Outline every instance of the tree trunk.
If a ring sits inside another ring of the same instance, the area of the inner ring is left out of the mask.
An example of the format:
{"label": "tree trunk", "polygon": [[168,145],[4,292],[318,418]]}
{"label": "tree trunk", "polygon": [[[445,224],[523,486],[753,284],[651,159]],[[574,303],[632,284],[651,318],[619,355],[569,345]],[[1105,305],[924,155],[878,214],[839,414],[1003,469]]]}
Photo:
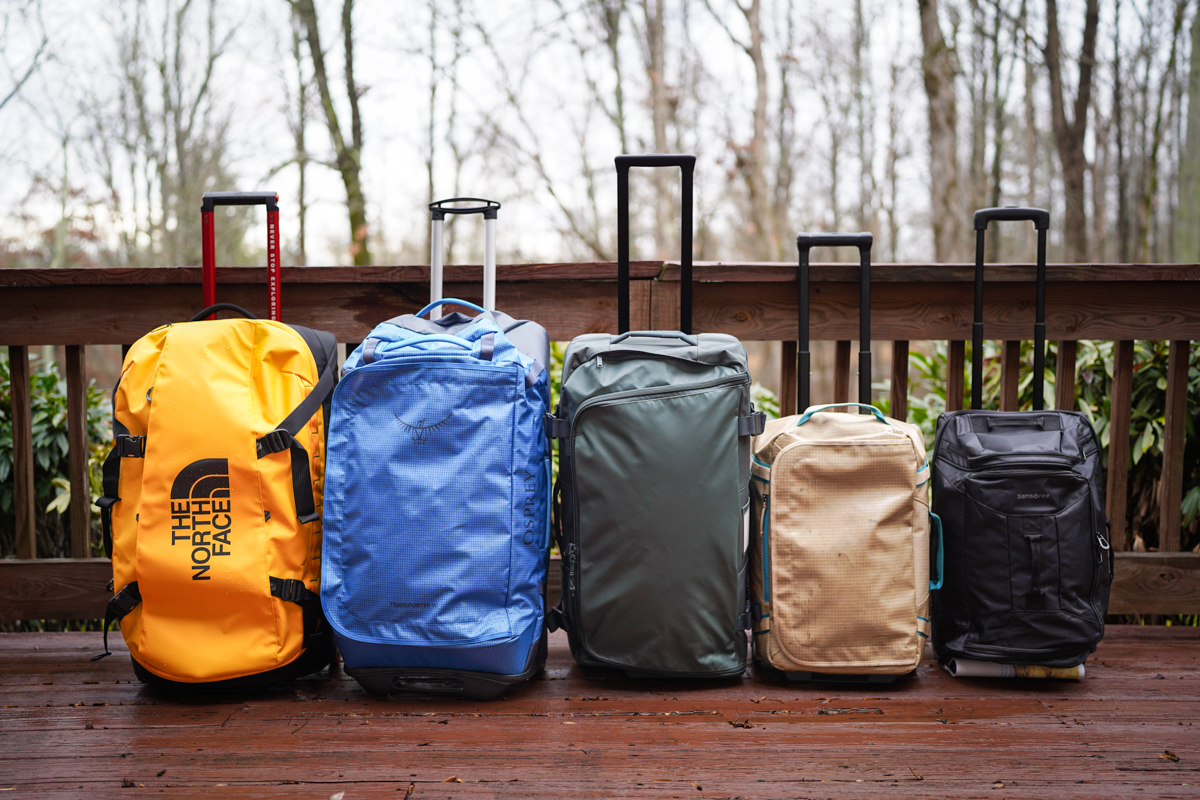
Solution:
{"label": "tree trunk", "polygon": [[938,19],[938,0],[917,0],[920,16],[923,49],[922,60],[923,81],[928,102],[931,200],[930,220],[934,238],[935,259],[939,262],[963,261],[965,251],[963,220],[966,212],[961,206],[957,146],[957,109],[954,83],[957,70],[953,52],[946,43]]}
{"label": "tree trunk", "polygon": [[1088,260],[1088,235],[1085,190],[1085,178],[1088,165],[1084,150],[1094,71],[1100,0],[1086,0],[1082,48],[1078,63],[1079,82],[1072,110],[1073,118],[1067,119],[1062,72],[1062,60],[1058,18],[1057,0],[1047,0],[1047,31],[1045,58],[1049,72],[1053,131],[1061,162],[1065,208],[1064,231],[1067,258],[1075,263]]}
{"label": "tree trunk", "polygon": [[1159,154],[1164,132],[1164,109],[1167,87],[1174,77],[1177,55],[1177,46],[1188,0],[1177,0],[1172,29],[1168,63],[1167,67],[1160,79],[1150,150],[1147,159],[1147,179],[1143,184],[1143,192],[1139,217],[1139,260],[1144,263],[1151,261],[1149,234],[1152,221],[1154,199],[1158,193],[1159,179]]}
{"label": "tree trunk", "polygon": [[[667,126],[672,114],[665,79],[665,0],[642,0],[645,27],[647,62],[647,73],[650,85],[650,100],[654,146],[655,152],[664,153],[669,150]],[[667,171],[659,169],[652,172],[652,179],[655,192],[655,245],[657,258],[674,258],[678,255],[673,252],[674,222],[673,204],[670,189],[671,184]]]}
{"label": "tree trunk", "polygon": [[352,22],[353,0],[344,0],[342,11],[342,29],[344,41],[345,76],[348,99],[351,112],[351,128],[349,142],[343,134],[333,99],[325,64],[314,0],[290,0],[304,25],[321,102],[334,150],[334,163],[342,179],[346,193],[350,236],[349,250],[355,265],[369,265],[372,261],[368,243],[368,229],[366,215],[366,202],[361,180],[362,128],[358,105],[360,93],[353,78],[353,33]]}
{"label": "tree trunk", "polygon": [[1179,173],[1180,186],[1175,235],[1175,256],[1179,261],[1187,263],[1200,262],[1200,13],[1193,18],[1190,34],[1191,38],[1191,50],[1187,92],[1188,98],[1186,137]]}

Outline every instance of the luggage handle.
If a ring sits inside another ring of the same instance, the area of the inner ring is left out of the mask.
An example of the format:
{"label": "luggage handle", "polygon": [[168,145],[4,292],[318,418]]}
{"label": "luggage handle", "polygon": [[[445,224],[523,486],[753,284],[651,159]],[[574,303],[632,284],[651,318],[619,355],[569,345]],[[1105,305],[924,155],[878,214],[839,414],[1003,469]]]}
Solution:
{"label": "luggage handle", "polygon": [[939,516],[930,510],[929,514],[932,522],[936,524],[938,546],[936,559],[937,573],[937,580],[930,579],[929,586],[929,591],[935,591],[942,588],[944,581],[944,538],[942,522]]}
{"label": "luggage handle", "polygon": [[871,405],[847,402],[849,403],[842,403],[828,404],[812,407],[806,410],[796,424],[796,428],[808,421],[815,413],[833,408],[851,406],[860,408],[860,413],[865,413],[864,409],[875,416],[879,421],[890,426],[891,424],[880,410]]}
{"label": "luggage handle", "polygon": [[486,313],[486,309],[468,301],[454,298],[446,298],[433,301],[416,313],[416,316],[421,317],[425,315],[441,305],[450,304],[458,305],[472,309],[481,313]]}
{"label": "luggage handle", "polygon": [[797,386],[798,408],[805,409],[809,406],[811,371],[809,302],[809,256],[812,247],[856,247],[860,255],[860,306],[859,399],[860,413],[865,413],[862,409],[874,407],[862,402],[871,398],[870,303],[870,264],[873,235],[867,231],[853,234],[835,233],[798,234],[796,238],[799,255],[798,293],[799,325]]}
{"label": "luggage handle", "polygon": [[1034,363],[1032,409],[1041,412],[1044,408],[1045,326],[1046,247],[1049,222],[1049,211],[1042,209],[1011,206],[976,210],[974,217],[974,227],[976,231],[976,246],[974,308],[974,318],[972,334],[972,392],[971,409],[976,410],[982,409],[983,369],[983,287],[985,233],[990,221],[1033,221],[1037,234],[1036,292]]}
{"label": "luggage handle", "polygon": [[694,336],[678,331],[627,331],[614,337],[610,340],[610,344],[616,344],[630,338],[644,338],[677,339],[682,341],[692,346],[698,346],[698,339]]}
{"label": "luggage handle", "polygon": [[269,319],[276,321],[281,320],[281,291],[278,194],[272,191],[250,192],[205,192],[202,197],[202,289],[204,306],[213,306],[216,302],[215,279],[216,275],[215,252],[214,214],[216,206],[266,205],[267,215],[268,290]]}
{"label": "luggage handle", "polygon": [[416,344],[430,342],[439,342],[453,344],[469,350],[474,350],[474,344],[463,338],[446,334],[431,334],[412,338],[396,342],[391,349],[394,350],[408,347]]}
{"label": "luggage handle", "polygon": [[220,311],[227,311],[236,312],[246,319],[255,320],[258,318],[243,308],[234,304],[228,303],[220,303],[211,305],[199,312],[190,319],[189,322],[199,321],[206,318],[211,319],[215,319],[215,314]]}
{"label": "luggage handle", "polygon": [[681,206],[681,247],[680,330],[686,334],[691,334],[692,290],[692,226],[693,180],[696,156],[688,154],[646,154],[642,155],[620,155],[615,157],[618,182],[618,333],[626,333],[630,327],[630,294],[629,171],[631,167],[680,167],[682,175]]}
{"label": "luggage handle", "polygon": [[[485,253],[483,269],[483,308],[478,310],[495,310],[496,274],[495,249],[495,226],[501,204],[495,201],[474,197],[454,197],[429,203],[431,218],[430,305],[443,299],[444,234],[444,218],[446,214],[457,215],[481,214],[484,218],[485,236]],[[482,203],[483,205],[460,207],[445,205],[453,202],[467,202]]]}

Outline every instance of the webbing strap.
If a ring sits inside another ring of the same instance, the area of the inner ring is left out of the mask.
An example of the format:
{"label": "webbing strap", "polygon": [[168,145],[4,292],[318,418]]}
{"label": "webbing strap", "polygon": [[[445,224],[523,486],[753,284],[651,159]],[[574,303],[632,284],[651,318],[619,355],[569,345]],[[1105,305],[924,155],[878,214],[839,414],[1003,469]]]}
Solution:
{"label": "webbing strap", "polygon": [[527,387],[531,388],[535,385],[541,374],[545,371],[545,366],[535,359],[530,368],[525,375],[525,382]]}
{"label": "webbing strap", "polygon": [[335,385],[334,368],[335,359],[331,359],[317,384],[304,400],[280,423],[277,429],[256,440],[256,456],[260,458],[286,450],[290,450],[294,501],[298,520],[302,523],[313,522],[319,518],[315,508],[308,454],[295,436],[308,422],[319,409]]}
{"label": "webbing strap", "polygon": [[103,628],[104,653],[90,658],[94,662],[112,654],[109,650],[107,640],[110,626],[113,621],[120,621],[143,601],[136,580],[124,586],[122,590],[112,597],[107,604]]}
{"label": "webbing strap", "polygon": [[764,412],[760,411],[752,411],[748,416],[738,416],[738,436],[753,436],[762,434],[765,429],[765,425],[766,417]]}
{"label": "webbing strap", "polygon": [[381,340],[377,338],[369,338],[363,342],[362,363],[373,363],[375,360],[374,352]]}

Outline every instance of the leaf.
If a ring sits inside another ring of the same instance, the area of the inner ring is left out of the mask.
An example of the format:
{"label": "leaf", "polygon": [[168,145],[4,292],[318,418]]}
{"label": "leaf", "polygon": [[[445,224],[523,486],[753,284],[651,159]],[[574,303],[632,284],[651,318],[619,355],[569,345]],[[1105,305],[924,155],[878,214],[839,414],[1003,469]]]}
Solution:
{"label": "leaf", "polygon": [[456,776],[452,776],[441,782],[449,783],[453,782],[454,783],[463,783],[463,781]]}
{"label": "leaf", "polygon": [[694,781],[689,781],[690,784],[698,791],[703,791],[703,790],[702,786],[698,783]]}
{"label": "leaf", "polygon": [[995,781],[992,786],[993,789],[1000,789],[1005,788],[1005,784],[1001,781]]}
{"label": "leaf", "polygon": [[1158,756],[1160,757],[1158,758],[1172,762],[1179,762],[1180,758],[1176,754],[1170,750],[1164,750],[1164,752]]}

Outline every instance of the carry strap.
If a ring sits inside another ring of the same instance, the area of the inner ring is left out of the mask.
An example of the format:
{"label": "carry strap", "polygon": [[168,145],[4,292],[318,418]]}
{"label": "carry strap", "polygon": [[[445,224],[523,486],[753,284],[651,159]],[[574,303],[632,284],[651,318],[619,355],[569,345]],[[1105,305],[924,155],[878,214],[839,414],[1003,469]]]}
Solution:
{"label": "carry strap", "polygon": [[1042,537],[1039,518],[1025,518],[1023,525],[1023,535],[1029,544],[1031,556],[1030,587],[1027,596],[1028,609],[1043,609],[1045,605],[1045,599],[1041,587],[1041,579],[1042,565],[1040,541]]}
{"label": "carry strap", "polygon": [[269,581],[271,595],[287,602],[295,603],[301,607],[304,632],[304,649],[319,647],[315,640],[329,635],[328,626],[323,625],[324,619],[321,609],[320,596],[307,588],[303,581],[296,579],[286,579],[270,576]]}
{"label": "carry strap", "polygon": [[90,658],[94,662],[113,654],[109,651],[107,640],[110,625],[114,621],[119,622],[143,601],[136,580],[128,584],[119,592],[111,598],[107,604],[103,628],[104,653]]}
{"label": "carry strap", "polygon": [[544,426],[547,437],[551,439],[564,439],[569,435],[570,431],[569,421],[550,413],[546,413],[544,417]]}
{"label": "carry strap", "polygon": [[[561,496],[562,472],[560,468],[560,474],[553,487],[551,502],[551,534],[552,542],[558,546],[561,554],[563,550],[562,535],[562,507]],[[546,626],[548,631],[553,632],[564,626],[563,606],[564,602],[564,592],[560,587],[560,596],[556,605],[547,612],[546,619]],[[553,419],[548,414],[547,419]]]}
{"label": "carry strap", "polygon": [[324,372],[314,388],[279,425],[277,429],[256,440],[256,454],[258,459],[285,450],[290,451],[294,501],[298,520],[303,524],[315,521],[320,517],[315,508],[308,454],[295,436],[308,422],[319,409],[336,384],[334,373],[334,359],[327,363]]}

